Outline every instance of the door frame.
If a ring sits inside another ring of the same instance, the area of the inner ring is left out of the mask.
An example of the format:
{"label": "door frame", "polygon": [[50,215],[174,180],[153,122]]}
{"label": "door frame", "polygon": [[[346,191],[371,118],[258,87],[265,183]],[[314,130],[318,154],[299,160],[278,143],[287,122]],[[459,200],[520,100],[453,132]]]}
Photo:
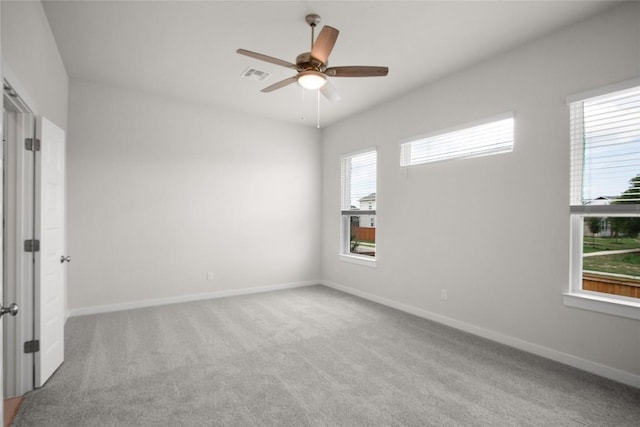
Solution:
{"label": "door frame", "polygon": [[[5,184],[4,179],[6,159],[5,148],[7,145],[4,139],[5,120],[4,107],[3,110],[3,114],[0,118],[0,131],[2,131],[3,142],[2,145],[2,185],[0,191],[0,195],[2,198],[0,200],[0,211],[2,211],[3,223],[2,230],[0,233],[0,258],[2,262],[0,265],[0,303],[4,304],[4,267],[5,261],[4,254],[5,224],[4,226],[5,189],[4,191]],[[4,376],[5,367],[4,369],[5,359],[3,354],[4,352],[4,319],[0,318],[0,361],[2,365],[0,368],[0,398],[3,402],[2,406],[0,406],[0,417],[4,425],[4,385],[5,381]],[[0,67],[1,65],[1,55],[0,53]],[[2,74],[0,68],[0,77]]]}
{"label": "door frame", "polygon": [[4,86],[9,88],[4,90],[3,101],[3,108],[9,111],[10,120],[4,125],[8,128],[6,168],[7,168],[4,199],[6,240],[5,267],[5,299],[10,298],[19,305],[20,311],[16,317],[5,323],[3,341],[5,345],[3,367],[5,377],[3,382],[4,398],[23,395],[34,388],[34,354],[24,354],[23,343],[34,339],[34,260],[33,253],[24,252],[24,240],[34,238],[34,210],[35,200],[34,187],[35,159],[34,153],[26,150],[24,144],[25,138],[35,138],[35,114],[12,88],[10,83],[4,78]]}

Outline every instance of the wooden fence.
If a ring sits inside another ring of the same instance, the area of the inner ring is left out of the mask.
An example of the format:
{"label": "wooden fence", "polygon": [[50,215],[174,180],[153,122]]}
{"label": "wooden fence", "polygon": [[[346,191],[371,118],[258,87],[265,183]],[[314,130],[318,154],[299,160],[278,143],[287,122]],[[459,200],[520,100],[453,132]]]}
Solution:
{"label": "wooden fence", "polygon": [[351,231],[352,240],[356,240],[362,242],[366,242],[375,243],[375,234],[376,228],[368,228],[364,227],[352,226]]}
{"label": "wooden fence", "polygon": [[608,277],[592,274],[585,273],[583,276],[583,289],[586,290],[636,298],[640,298],[640,282],[633,280],[608,276]]}

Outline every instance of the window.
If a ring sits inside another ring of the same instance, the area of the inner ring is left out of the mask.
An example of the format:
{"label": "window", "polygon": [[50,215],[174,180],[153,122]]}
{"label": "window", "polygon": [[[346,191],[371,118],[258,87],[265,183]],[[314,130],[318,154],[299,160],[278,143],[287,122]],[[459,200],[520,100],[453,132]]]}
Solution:
{"label": "window", "polygon": [[634,307],[634,317],[640,318],[640,86],[636,86],[570,102],[571,134],[571,205],[570,209],[572,244],[571,293],[602,297]]}
{"label": "window", "polygon": [[489,155],[513,151],[513,137],[514,121],[513,114],[507,115],[457,130],[426,137],[401,144],[401,166],[407,166],[458,158],[465,158]]}
{"label": "window", "polygon": [[376,230],[375,226],[376,206],[376,184],[377,152],[374,150],[341,157],[341,210],[342,222],[341,231],[342,235],[341,254],[360,258],[364,260],[375,260],[376,250]]}

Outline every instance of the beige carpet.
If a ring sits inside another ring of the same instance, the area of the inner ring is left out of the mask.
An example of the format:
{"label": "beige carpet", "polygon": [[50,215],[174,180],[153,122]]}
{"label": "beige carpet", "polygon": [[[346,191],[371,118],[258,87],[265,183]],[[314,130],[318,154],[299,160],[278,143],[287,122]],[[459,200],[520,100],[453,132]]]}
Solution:
{"label": "beige carpet", "polygon": [[14,426],[431,426],[640,426],[640,391],[321,286],[73,318],[68,321],[66,331],[66,362],[43,388],[27,395]]}

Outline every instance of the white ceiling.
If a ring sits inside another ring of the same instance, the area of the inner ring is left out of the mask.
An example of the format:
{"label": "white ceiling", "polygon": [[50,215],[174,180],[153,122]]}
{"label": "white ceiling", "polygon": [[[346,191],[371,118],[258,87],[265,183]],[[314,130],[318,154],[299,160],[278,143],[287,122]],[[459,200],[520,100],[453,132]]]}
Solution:
{"label": "white ceiling", "polygon": [[[330,79],[343,99],[334,103],[321,99],[321,126],[326,126],[439,78],[550,32],[598,13],[614,5],[612,1],[471,1],[463,2],[439,1],[254,1],[44,1],[43,4],[68,73],[70,77],[243,112],[279,120],[316,126],[316,94],[308,91],[303,102],[302,88],[295,84],[271,93],[261,93],[260,89],[294,74],[292,70],[236,54],[236,48],[248,49],[293,62],[298,54],[310,50],[310,30],[304,19],[309,12],[322,15],[322,23],[340,29],[340,35],[330,58],[330,65],[387,65],[390,69],[388,77]],[[260,82],[245,79],[240,76],[248,65],[274,74],[268,81]]]}

